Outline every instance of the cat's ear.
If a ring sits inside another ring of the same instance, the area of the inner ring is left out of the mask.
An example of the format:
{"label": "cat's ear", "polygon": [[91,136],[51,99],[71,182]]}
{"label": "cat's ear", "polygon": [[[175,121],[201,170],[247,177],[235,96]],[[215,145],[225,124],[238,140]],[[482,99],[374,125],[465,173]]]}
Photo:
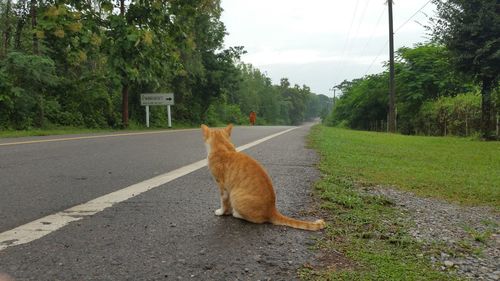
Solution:
{"label": "cat's ear", "polygon": [[203,124],[202,123],[201,127],[203,135],[203,136],[205,140],[208,139],[209,135],[209,130],[208,126],[207,126]]}
{"label": "cat's ear", "polygon": [[226,128],[224,129],[228,136],[231,136],[232,128],[233,128],[233,124],[228,124]]}

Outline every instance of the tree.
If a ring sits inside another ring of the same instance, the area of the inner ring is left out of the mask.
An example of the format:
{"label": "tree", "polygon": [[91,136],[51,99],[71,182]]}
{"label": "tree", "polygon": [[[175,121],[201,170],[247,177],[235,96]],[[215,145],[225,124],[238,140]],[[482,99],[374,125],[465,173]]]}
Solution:
{"label": "tree", "polygon": [[417,115],[423,103],[428,100],[435,100],[443,96],[452,96],[469,91],[471,86],[472,81],[463,75],[458,75],[453,69],[450,60],[450,56],[445,46],[433,43],[418,44],[413,48],[402,47],[397,52],[397,57],[398,61],[396,65],[397,76],[396,77],[396,85],[398,93],[398,130],[405,134],[416,133],[418,125],[416,121]]}
{"label": "tree", "polygon": [[169,12],[169,4],[165,1],[145,1],[141,0],[129,1],[119,0],[119,14],[115,13],[110,1],[102,1],[108,4],[104,7],[108,14],[105,18],[108,57],[112,68],[119,78],[121,84],[122,104],[122,125],[127,128],[129,121],[129,99],[137,98],[128,95],[131,91],[144,89],[152,91],[165,86],[171,78],[173,65],[176,60],[172,54],[174,44],[168,34],[168,29],[173,24]]}
{"label": "tree", "polygon": [[[129,119],[128,105],[129,99],[129,79],[127,71],[122,71],[122,121],[124,128],[128,127]],[[118,20],[116,21],[122,23],[121,28],[122,26],[121,31],[125,25],[125,12],[125,5],[124,0],[120,0],[120,15],[121,21]],[[127,53],[125,50],[121,52],[122,56],[121,55],[120,59],[126,60],[125,55],[126,57]],[[124,66],[121,67],[125,68]]]}
{"label": "tree", "polygon": [[27,23],[28,18],[30,13],[28,0],[19,0],[14,6],[14,13],[17,18],[16,21],[16,25],[14,37],[14,48],[17,52],[21,50],[22,35],[24,28]]}
{"label": "tree", "polygon": [[[55,64],[51,59],[37,55],[25,54],[15,52],[11,52],[0,65],[0,80],[8,80],[8,84],[0,88],[4,92],[0,94],[0,111],[10,117],[12,125],[16,128],[25,129],[30,128],[35,122],[37,126],[41,126],[40,112],[33,113],[34,109],[41,110],[40,105],[40,99],[58,83],[58,79],[55,73]],[[7,127],[5,123],[2,127]]]}
{"label": "tree", "polygon": [[223,50],[223,42],[226,32],[224,24],[220,20],[222,9],[219,0],[194,0],[190,1],[171,1],[169,11],[175,16],[170,30],[175,47],[173,55],[179,59],[179,70],[171,85],[176,93],[176,98],[181,104],[174,109],[183,119],[195,122],[201,122],[206,119],[210,105],[225,96],[231,91],[237,69],[234,64],[243,48],[236,47]]}
{"label": "tree", "polygon": [[[126,127],[128,122],[141,122],[144,117],[138,94],[148,92],[175,92],[177,105],[173,108],[176,121],[195,124],[209,120],[216,125],[222,122],[246,123],[249,111],[257,111],[259,124],[298,124],[306,118],[314,118],[320,110],[319,105],[328,105],[328,99],[322,103],[306,86],[291,87],[287,78],[284,89],[272,84],[271,79],[257,69],[241,63],[239,59],[244,52],[243,47],[223,47],[226,30],[221,18],[221,0],[158,1],[133,0],[0,0],[0,129],[29,129],[35,126],[45,127],[70,126],[95,128]],[[150,112],[161,117],[153,118],[158,126],[165,125],[165,113],[158,106]]]}
{"label": "tree", "polygon": [[5,7],[1,7],[3,6],[3,2],[4,1],[0,2],[0,11],[4,10],[3,13],[3,29],[2,33],[3,45],[3,52],[0,52],[0,57],[1,57],[5,56],[8,52],[9,44],[10,44],[11,24],[11,15],[10,15],[12,11],[12,2],[11,0],[7,0],[5,4]]}
{"label": "tree", "polygon": [[433,0],[437,7],[437,19],[433,19],[433,34],[435,39],[445,44],[452,55],[454,63],[458,70],[475,78],[481,85],[482,104],[481,127],[481,134],[484,139],[489,139],[493,137],[493,119],[491,115],[492,101],[492,92],[497,85],[500,74],[500,5],[497,0]]}
{"label": "tree", "polygon": [[336,125],[343,124],[355,129],[372,130],[381,130],[385,129],[388,111],[387,105],[388,101],[388,85],[386,82],[390,73],[384,71],[384,73],[367,76],[361,79],[355,79],[351,82],[345,81],[337,86],[341,89],[343,94],[336,103],[335,107],[327,120],[327,124],[332,125]]}

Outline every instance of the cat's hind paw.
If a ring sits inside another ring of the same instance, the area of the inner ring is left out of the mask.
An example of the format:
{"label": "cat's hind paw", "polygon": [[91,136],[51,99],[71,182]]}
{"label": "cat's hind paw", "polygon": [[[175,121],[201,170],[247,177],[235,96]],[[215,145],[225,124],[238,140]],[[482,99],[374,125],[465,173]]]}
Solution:
{"label": "cat's hind paw", "polygon": [[224,214],[224,210],[221,208],[216,210],[215,211],[215,215],[220,216],[222,216]]}

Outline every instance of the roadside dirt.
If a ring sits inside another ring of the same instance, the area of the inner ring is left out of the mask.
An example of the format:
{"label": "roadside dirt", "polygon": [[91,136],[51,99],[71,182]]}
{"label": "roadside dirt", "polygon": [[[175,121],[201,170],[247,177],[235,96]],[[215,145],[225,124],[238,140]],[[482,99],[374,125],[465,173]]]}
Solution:
{"label": "roadside dirt", "polygon": [[391,201],[407,215],[407,219],[413,226],[410,230],[410,235],[417,240],[435,249],[438,244],[443,251],[430,251],[427,255],[429,259],[439,270],[456,272],[460,276],[475,280],[490,280],[495,281],[500,280],[500,214],[491,208],[462,206],[433,198],[424,198],[411,193],[380,186],[364,189],[370,194],[384,196]]}

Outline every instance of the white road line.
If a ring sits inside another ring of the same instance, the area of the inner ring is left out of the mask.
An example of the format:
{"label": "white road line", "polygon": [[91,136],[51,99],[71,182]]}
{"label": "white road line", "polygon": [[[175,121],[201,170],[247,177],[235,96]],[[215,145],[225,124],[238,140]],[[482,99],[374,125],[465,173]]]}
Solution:
{"label": "white road line", "polygon": [[[155,177],[136,184],[132,185],[65,210],[36,220],[7,231],[0,233],[0,251],[9,247],[29,243],[63,227],[71,222],[80,220],[85,217],[93,215],[105,209],[150,190],[160,186],[180,177],[184,176],[207,165],[206,159],[204,159]],[[237,148],[237,152],[250,148],[268,140],[296,129],[298,127],[294,127],[274,134],[244,145]]]}
{"label": "white road line", "polygon": [[175,132],[183,131],[187,131],[200,130],[198,129],[180,129],[178,130],[166,130],[156,131],[144,132],[122,133],[114,134],[98,135],[90,136],[72,137],[62,138],[46,139],[40,140],[24,141],[4,143],[0,143],[0,146],[6,146],[26,144],[42,143],[51,142],[67,141],[87,139],[94,139],[103,138],[116,137],[131,136],[142,135],[155,134]]}

